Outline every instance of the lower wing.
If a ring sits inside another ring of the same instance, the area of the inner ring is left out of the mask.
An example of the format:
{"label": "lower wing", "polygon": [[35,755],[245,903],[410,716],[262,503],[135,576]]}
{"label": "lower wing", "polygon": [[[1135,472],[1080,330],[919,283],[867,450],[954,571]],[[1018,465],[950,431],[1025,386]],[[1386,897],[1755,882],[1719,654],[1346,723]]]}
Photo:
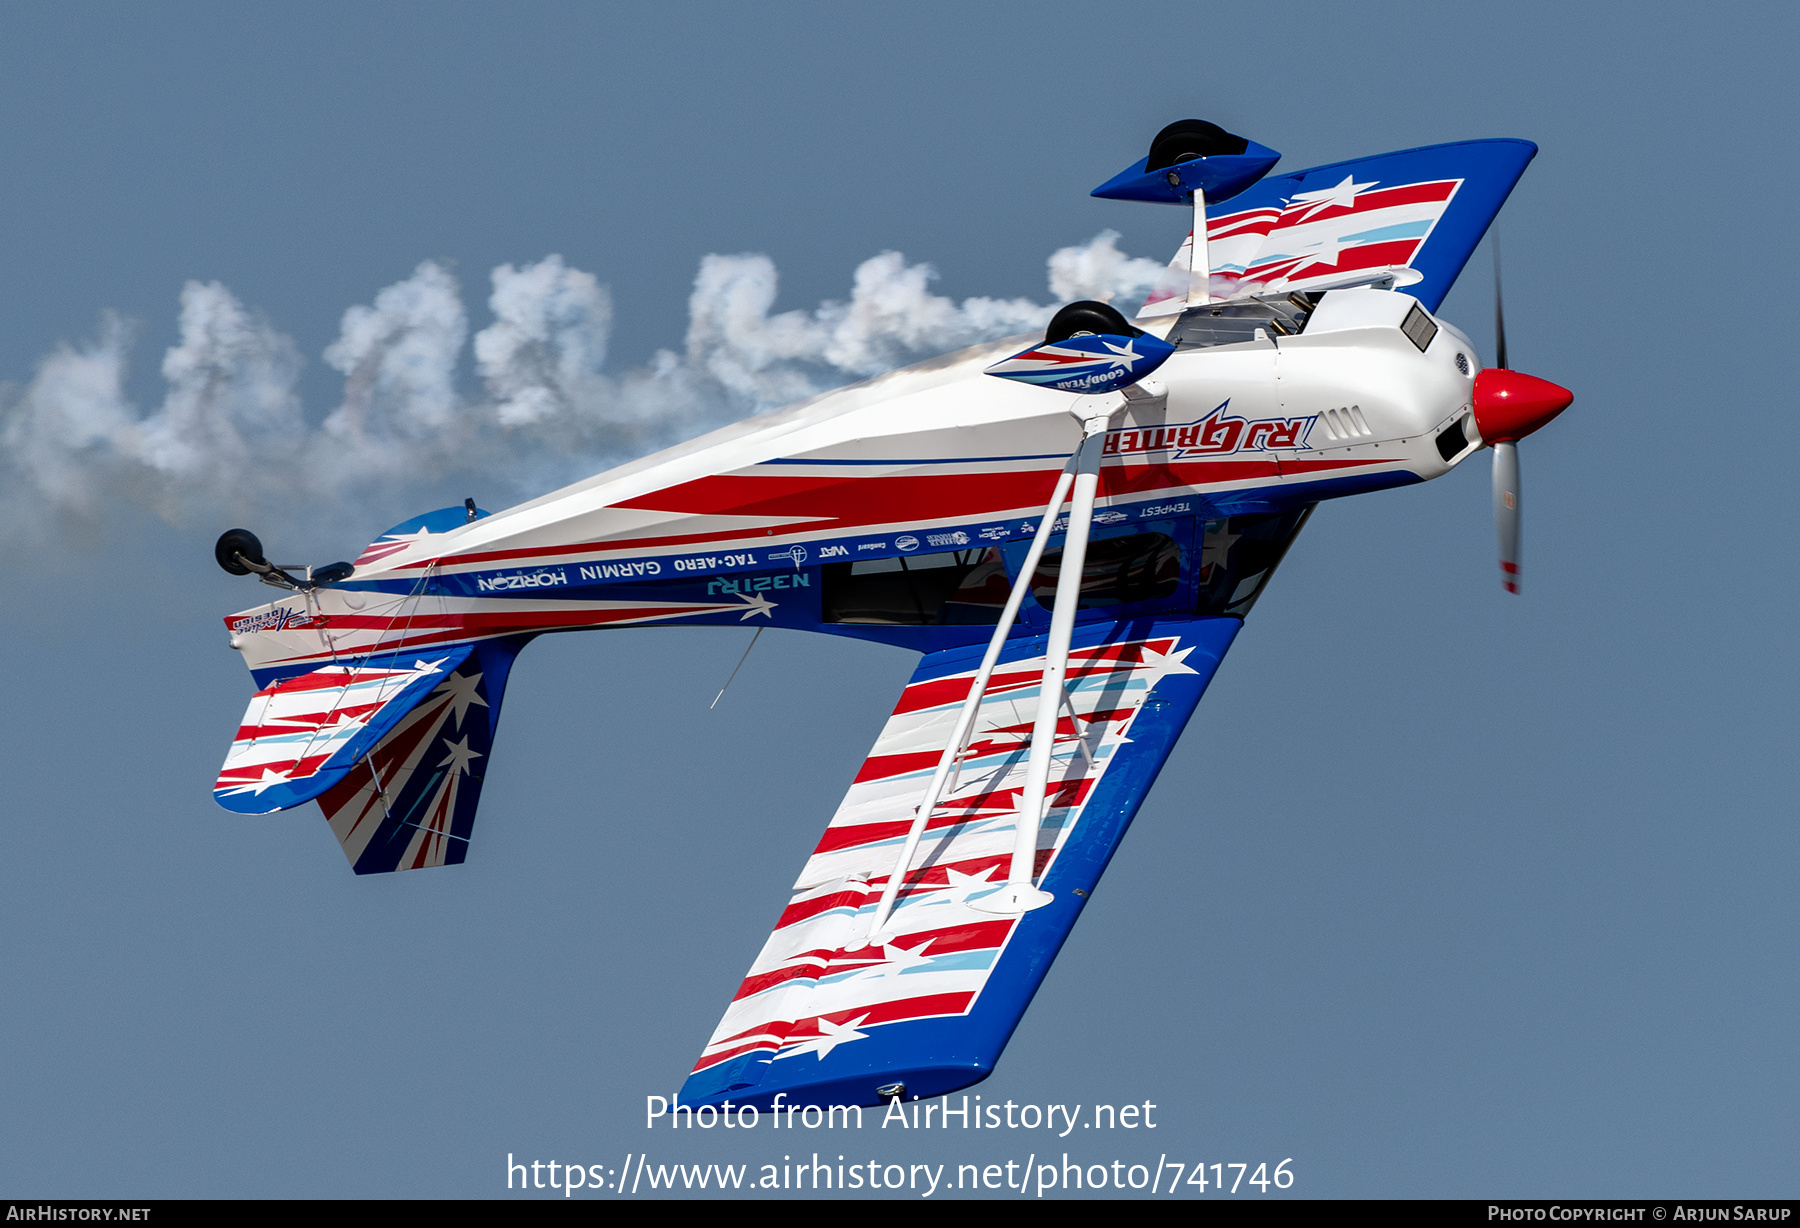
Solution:
{"label": "lower wing", "polygon": [[1044,658],[1043,637],[1010,643],[989,685],[968,751],[904,874],[898,901],[876,945],[868,944],[871,923],[916,811],[973,682],[980,646],[927,654],[801,874],[789,902],[680,1093],[683,1105],[731,1101],[767,1107],[778,1094],[796,1104],[877,1104],[896,1095],[927,1097],[954,1091],[987,1077],[1242,623],[1235,617],[1091,624],[1078,628],[1069,665],[1069,705],[1058,727],[1048,806],[1038,840],[1039,883],[1055,900],[1021,916],[998,916],[970,906],[1005,883]]}

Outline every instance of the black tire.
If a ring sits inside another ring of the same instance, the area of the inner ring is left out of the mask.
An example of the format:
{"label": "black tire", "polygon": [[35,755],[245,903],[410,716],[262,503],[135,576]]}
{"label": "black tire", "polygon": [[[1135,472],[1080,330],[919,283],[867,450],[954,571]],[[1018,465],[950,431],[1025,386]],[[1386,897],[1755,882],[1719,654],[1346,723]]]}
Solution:
{"label": "black tire", "polygon": [[252,571],[237,559],[238,555],[257,564],[266,564],[258,538],[248,530],[235,527],[221,535],[215,546],[215,559],[226,572],[235,575],[248,575]]}
{"label": "black tire", "polygon": [[1198,119],[1184,119],[1172,123],[1159,132],[1151,144],[1145,171],[1156,171],[1199,157],[1208,157],[1220,154],[1243,154],[1247,149],[1247,139],[1229,133],[1215,124]]}
{"label": "black tire", "polygon": [[1131,326],[1119,311],[1107,304],[1097,301],[1085,300],[1071,303],[1060,309],[1054,316],[1045,333],[1045,344],[1053,344],[1083,333],[1121,335],[1129,337],[1141,335],[1141,331]]}

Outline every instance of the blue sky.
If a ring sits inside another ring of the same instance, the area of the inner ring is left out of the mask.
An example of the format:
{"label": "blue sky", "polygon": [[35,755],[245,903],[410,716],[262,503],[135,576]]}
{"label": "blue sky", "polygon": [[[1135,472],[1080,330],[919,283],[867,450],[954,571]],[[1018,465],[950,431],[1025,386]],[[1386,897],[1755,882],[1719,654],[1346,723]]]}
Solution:
{"label": "blue sky", "polygon": [[[1512,362],[1576,391],[1574,408],[1524,446],[1526,595],[1499,591],[1484,459],[1432,484],[1321,507],[1256,610],[993,1077],[976,1091],[1025,1103],[1159,1103],[1155,1136],[1055,1148],[1097,1160],[1294,1161],[1295,1193],[1316,1196],[1791,1196],[1797,1122],[1794,681],[1791,479],[1781,477],[1794,247],[1778,209],[1793,196],[1792,10],[1777,6],[994,6],[174,6],[0,8],[0,414],[15,416],[59,346],[93,350],[107,310],[135,329],[118,401],[145,415],[164,402],[184,285],[219,283],[267,338],[289,338],[300,415],[315,428],[345,397],[330,360],[346,314],[431,261],[457,282],[470,336],[489,325],[490,270],[558,256],[610,288],[609,377],[684,351],[701,259],[762,252],[780,272],[777,312],[847,297],[858,265],[888,250],[935,268],[934,293],[1050,302],[1045,259],[1110,229],[1130,256],[1167,259],[1186,229],[1175,211],[1089,199],[1169,119],[1198,114],[1283,151],[1283,169],[1443,140],[1518,135],[1542,148],[1502,216]],[[610,1165],[626,1153],[759,1164],[792,1152],[786,1138],[646,1136],[642,1097],[678,1087],[912,665],[909,653],[822,637],[766,635],[717,710],[706,707],[744,645],[733,631],[650,630],[553,637],[527,650],[513,676],[471,858],[462,868],[357,881],[312,809],[248,821],[215,808],[207,791],[249,687],[217,619],[258,599],[211,564],[211,539],[242,515],[273,549],[309,559],[349,557],[390,522],[474,494],[495,505],[529,492],[544,458],[470,453],[318,492],[261,459],[176,497],[79,453],[62,474],[83,510],[50,501],[13,436],[0,466],[0,625],[12,650],[0,737],[0,1193],[13,1196],[503,1196],[505,1154]],[[1045,1139],[904,1136],[873,1128],[804,1149],[947,1163],[1021,1159]],[[1485,343],[1490,331],[1485,246],[1441,312]],[[486,395],[472,348],[454,368],[458,403]],[[618,442],[561,461],[598,470],[631,445]],[[745,410],[714,388],[693,424]]]}

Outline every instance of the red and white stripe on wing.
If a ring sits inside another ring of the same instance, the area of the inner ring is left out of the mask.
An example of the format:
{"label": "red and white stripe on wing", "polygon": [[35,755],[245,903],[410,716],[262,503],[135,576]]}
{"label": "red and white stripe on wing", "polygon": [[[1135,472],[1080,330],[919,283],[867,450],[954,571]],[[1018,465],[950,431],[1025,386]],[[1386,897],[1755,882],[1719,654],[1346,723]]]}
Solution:
{"label": "red and white stripe on wing", "polygon": [[[1209,293],[1216,299],[1285,290],[1296,290],[1352,272],[1410,265],[1463,181],[1448,179],[1384,187],[1348,178],[1336,186],[1291,197],[1281,209],[1267,206],[1207,218],[1207,255],[1211,274]],[[1184,293],[1192,243],[1191,232],[1169,265],[1174,276],[1147,296],[1144,314]],[[1391,229],[1410,232],[1387,237],[1379,233]]]}
{"label": "red and white stripe on wing", "polygon": [[[796,883],[795,893],[705,1049],[696,1071],[759,1050],[772,1061],[810,1054],[821,1057],[883,1023],[964,1013],[973,1005],[1018,921],[975,910],[968,902],[998,888],[1006,878],[1044,659],[1037,657],[1007,664],[995,672],[955,783],[927,828],[880,947],[851,948],[863,940],[917,807],[972,684],[973,671],[911,682]],[[1048,812],[1039,832],[1040,874],[1078,830],[1083,809],[1156,682],[1172,673],[1193,673],[1175,637],[1077,649],[1071,654],[1068,690],[1082,730],[1065,715],[1058,728]]]}
{"label": "red and white stripe on wing", "polygon": [[1273,290],[1304,289],[1314,281],[1357,271],[1407,266],[1414,258],[1459,187],[1461,180],[1443,180],[1362,191],[1367,186],[1347,180],[1343,185],[1292,199],[1240,277],[1240,284]]}

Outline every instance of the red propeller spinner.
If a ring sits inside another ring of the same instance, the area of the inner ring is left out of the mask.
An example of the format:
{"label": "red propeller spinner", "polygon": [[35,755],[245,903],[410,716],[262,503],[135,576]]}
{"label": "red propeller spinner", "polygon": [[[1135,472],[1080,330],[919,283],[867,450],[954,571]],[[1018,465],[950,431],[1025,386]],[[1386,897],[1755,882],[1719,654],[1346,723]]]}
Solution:
{"label": "red propeller spinner", "polygon": [[1474,382],[1473,414],[1482,439],[1485,443],[1515,442],[1545,425],[1572,403],[1573,393],[1549,381],[1520,372],[1499,368],[1490,368],[1479,371]]}
{"label": "red propeller spinner", "polygon": [[1572,402],[1573,393],[1551,382],[1511,370],[1508,363],[1501,287],[1498,233],[1493,236],[1496,366],[1477,373],[1473,393],[1473,415],[1483,442],[1494,451],[1493,488],[1495,517],[1503,585],[1507,592],[1519,594],[1521,578],[1521,489],[1517,441],[1544,426]]}

